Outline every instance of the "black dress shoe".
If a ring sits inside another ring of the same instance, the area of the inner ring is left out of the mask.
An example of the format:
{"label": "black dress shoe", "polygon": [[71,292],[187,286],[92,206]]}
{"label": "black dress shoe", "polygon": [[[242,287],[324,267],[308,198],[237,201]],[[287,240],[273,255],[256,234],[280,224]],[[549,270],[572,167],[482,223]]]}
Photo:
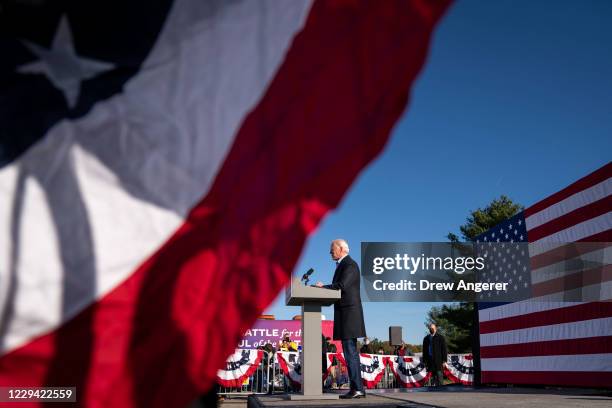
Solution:
{"label": "black dress shoe", "polygon": [[351,391],[346,394],[341,395],[340,398],[343,399],[350,399],[365,398],[366,396],[365,392],[359,391]]}

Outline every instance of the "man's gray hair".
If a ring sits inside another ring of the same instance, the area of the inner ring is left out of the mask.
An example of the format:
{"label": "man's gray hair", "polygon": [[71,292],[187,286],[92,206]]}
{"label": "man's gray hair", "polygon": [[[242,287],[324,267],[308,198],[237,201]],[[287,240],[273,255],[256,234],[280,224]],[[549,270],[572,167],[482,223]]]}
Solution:
{"label": "man's gray hair", "polygon": [[340,247],[346,251],[346,253],[349,253],[349,246],[345,239],[336,239],[332,242]]}

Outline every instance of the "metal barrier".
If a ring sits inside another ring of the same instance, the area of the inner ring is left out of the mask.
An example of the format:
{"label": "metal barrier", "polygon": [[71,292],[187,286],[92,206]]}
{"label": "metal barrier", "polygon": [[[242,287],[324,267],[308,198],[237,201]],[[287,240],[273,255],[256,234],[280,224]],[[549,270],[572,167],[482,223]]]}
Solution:
{"label": "metal barrier", "polygon": [[276,353],[271,353],[263,350],[263,357],[259,365],[255,371],[243,381],[241,387],[227,387],[220,385],[218,387],[218,395],[232,396],[254,394],[262,394],[283,393],[292,392],[293,390],[290,383],[284,374],[276,358]]}
{"label": "metal barrier", "polygon": [[218,385],[218,394],[222,395],[226,395],[265,394],[269,392],[270,388],[270,383],[269,379],[271,374],[271,362],[274,354],[263,351],[263,357],[256,370],[249,376],[245,378],[239,386],[227,387],[229,386]]}

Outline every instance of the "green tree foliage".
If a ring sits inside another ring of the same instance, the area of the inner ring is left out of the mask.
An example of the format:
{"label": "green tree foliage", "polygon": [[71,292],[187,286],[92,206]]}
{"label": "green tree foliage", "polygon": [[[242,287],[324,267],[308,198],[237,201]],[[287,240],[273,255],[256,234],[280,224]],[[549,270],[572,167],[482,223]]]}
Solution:
{"label": "green tree foliage", "polygon": [[[388,355],[393,355],[395,350],[395,346],[391,345],[388,341],[384,341],[377,338],[373,338],[370,342],[371,349],[375,355],[381,347],[384,350],[383,354]],[[408,348],[414,353],[421,352],[422,346],[421,344],[416,345],[410,344],[406,344]],[[362,342],[358,341],[358,349],[360,349],[362,345]]]}
{"label": "green tree foliage", "polygon": [[[515,215],[523,209],[522,205],[515,203],[505,195],[501,195],[499,199],[494,199],[489,205],[484,208],[479,208],[470,212],[470,214],[466,219],[466,223],[460,227],[461,235],[465,241],[471,241],[477,236],[483,233],[503,221]],[[452,242],[458,241],[458,237],[452,233],[448,233],[447,238]]]}
{"label": "green tree foliage", "polygon": [[449,353],[471,353],[472,337],[471,333],[473,317],[474,303],[468,302],[460,302],[462,303],[448,304],[432,307],[428,313],[426,321],[426,325],[433,323],[438,327],[438,332],[444,336],[446,340]]}
{"label": "green tree foliage", "polygon": [[[468,302],[460,302],[431,308],[426,319],[426,324],[435,323],[438,327],[439,332],[445,336],[449,351],[453,353],[464,353],[471,352],[474,303]],[[523,209],[522,205],[514,202],[503,194],[498,199],[494,199],[488,206],[471,211],[464,224],[459,227],[463,241],[470,241],[499,223],[515,215]],[[459,237],[450,231],[446,238],[451,242],[460,242]]]}

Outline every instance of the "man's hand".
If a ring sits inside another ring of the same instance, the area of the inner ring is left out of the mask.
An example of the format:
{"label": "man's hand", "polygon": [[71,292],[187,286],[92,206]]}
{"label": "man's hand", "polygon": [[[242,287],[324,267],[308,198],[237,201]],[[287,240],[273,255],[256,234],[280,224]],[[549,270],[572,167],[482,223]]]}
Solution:
{"label": "man's hand", "polygon": [[325,285],[321,282],[319,281],[317,282],[316,282],[315,286],[320,288],[324,286]]}

